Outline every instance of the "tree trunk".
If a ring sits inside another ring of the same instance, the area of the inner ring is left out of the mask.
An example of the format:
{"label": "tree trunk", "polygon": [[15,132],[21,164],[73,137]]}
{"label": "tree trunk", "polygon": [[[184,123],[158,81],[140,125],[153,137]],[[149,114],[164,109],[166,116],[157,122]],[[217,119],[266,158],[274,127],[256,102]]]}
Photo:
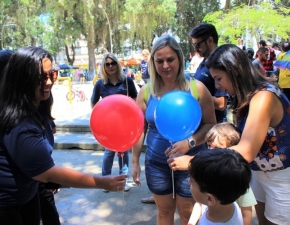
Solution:
{"label": "tree trunk", "polygon": [[94,53],[95,47],[95,34],[94,25],[94,21],[92,20],[88,26],[88,47],[89,65],[89,72],[87,78],[90,82],[92,80],[95,74],[96,67],[95,52]]}
{"label": "tree trunk", "polygon": [[71,46],[72,58],[70,57],[69,52],[69,48],[66,44],[65,46],[65,50],[68,62],[69,65],[73,65],[73,64],[75,60],[75,46],[73,43]]}
{"label": "tree trunk", "polygon": [[226,0],[225,5],[225,9],[224,7],[225,11],[226,11],[230,9],[230,3],[231,1],[230,0]]}

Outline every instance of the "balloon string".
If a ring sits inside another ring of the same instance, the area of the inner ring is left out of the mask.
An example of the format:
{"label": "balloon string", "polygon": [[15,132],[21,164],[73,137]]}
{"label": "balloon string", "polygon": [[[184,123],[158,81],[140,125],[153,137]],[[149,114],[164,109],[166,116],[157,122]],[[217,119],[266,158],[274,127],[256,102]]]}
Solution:
{"label": "balloon string", "polygon": [[[173,199],[175,199],[175,191],[174,178],[174,172],[171,168],[172,181],[173,193]],[[172,141],[171,143],[170,141],[171,147],[170,145],[170,149],[172,149],[173,145]]]}
{"label": "balloon string", "polygon": [[[124,204],[125,206],[124,201],[124,195],[125,191],[123,189],[123,193],[122,196],[123,194],[122,199],[123,213],[124,211]],[[123,171],[124,163],[124,158],[123,160],[124,153],[121,153],[122,163],[122,169]],[[126,183],[125,184],[126,186]]]}

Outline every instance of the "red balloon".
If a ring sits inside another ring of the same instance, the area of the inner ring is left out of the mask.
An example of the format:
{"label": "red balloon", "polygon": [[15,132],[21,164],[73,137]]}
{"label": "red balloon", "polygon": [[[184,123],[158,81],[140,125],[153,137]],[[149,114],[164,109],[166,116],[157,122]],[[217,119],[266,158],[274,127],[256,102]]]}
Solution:
{"label": "red balloon", "polygon": [[143,131],[144,127],[144,116],[142,111],[135,101],[131,98],[124,95],[117,94],[106,97],[96,104],[92,111],[90,119],[90,127],[93,134],[97,141],[106,148],[118,152],[124,152],[132,148],[136,144],[140,137]]}

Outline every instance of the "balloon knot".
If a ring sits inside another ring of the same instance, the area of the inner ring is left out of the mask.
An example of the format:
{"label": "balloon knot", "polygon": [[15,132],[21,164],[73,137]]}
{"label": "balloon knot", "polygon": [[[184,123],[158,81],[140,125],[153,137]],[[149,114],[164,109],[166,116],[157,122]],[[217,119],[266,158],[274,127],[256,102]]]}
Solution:
{"label": "balloon knot", "polygon": [[120,157],[121,157],[125,154],[124,153],[118,152],[117,156]]}

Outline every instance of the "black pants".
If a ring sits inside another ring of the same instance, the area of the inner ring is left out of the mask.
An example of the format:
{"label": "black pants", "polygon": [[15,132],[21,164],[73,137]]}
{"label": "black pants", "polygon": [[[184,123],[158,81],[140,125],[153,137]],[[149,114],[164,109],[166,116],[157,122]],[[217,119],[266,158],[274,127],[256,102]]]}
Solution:
{"label": "black pants", "polygon": [[42,220],[43,225],[60,225],[59,216],[56,206],[55,207],[54,194],[51,192],[47,191],[43,183],[40,183],[39,186],[39,191],[38,189],[39,194],[40,208],[40,212]]}
{"label": "black pants", "polygon": [[39,225],[40,223],[39,199],[39,197],[38,193],[37,193],[34,198],[33,197],[30,201],[23,205],[6,209],[0,209],[0,224],[3,225]]}

